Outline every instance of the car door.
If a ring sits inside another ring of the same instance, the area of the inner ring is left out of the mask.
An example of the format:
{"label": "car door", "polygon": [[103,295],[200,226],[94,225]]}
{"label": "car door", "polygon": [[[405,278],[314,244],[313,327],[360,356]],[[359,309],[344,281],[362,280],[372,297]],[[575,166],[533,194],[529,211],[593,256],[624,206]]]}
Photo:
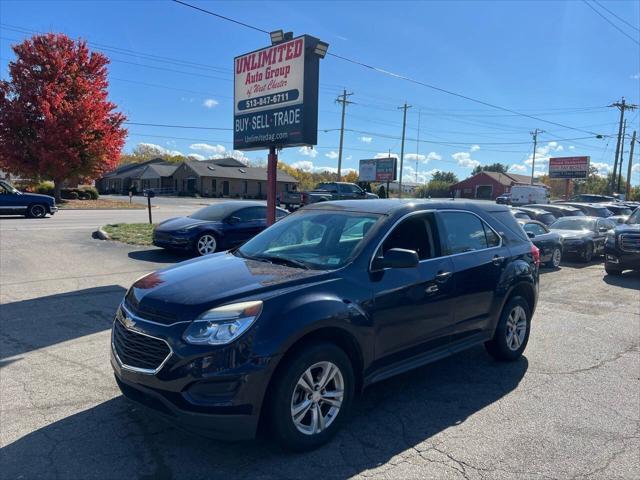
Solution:
{"label": "car door", "polygon": [[439,238],[434,214],[430,212],[421,212],[410,215],[397,224],[382,243],[376,255],[382,255],[391,248],[402,248],[417,251],[420,260],[417,268],[391,269],[371,273],[373,292],[373,306],[372,315],[375,328],[375,345],[376,365],[381,366],[392,364],[434,349],[447,350],[453,317],[453,300],[454,286],[451,278],[453,265],[451,259],[440,254]]}
{"label": "car door", "polygon": [[442,235],[443,253],[451,256],[453,263],[453,283],[455,287],[455,306],[452,342],[461,341],[468,337],[484,334],[489,325],[499,283],[507,264],[510,253],[498,233],[476,214],[469,211],[453,210],[437,212],[438,223]]}
{"label": "car door", "polygon": [[0,182],[0,213],[5,215],[20,214],[25,214],[27,206],[23,195],[9,185],[2,182]]}
{"label": "car door", "polygon": [[254,206],[245,208],[235,211],[227,221],[228,224],[225,233],[225,237],[228,248],[242,244],[266,228],[266,207],[262,206]]}

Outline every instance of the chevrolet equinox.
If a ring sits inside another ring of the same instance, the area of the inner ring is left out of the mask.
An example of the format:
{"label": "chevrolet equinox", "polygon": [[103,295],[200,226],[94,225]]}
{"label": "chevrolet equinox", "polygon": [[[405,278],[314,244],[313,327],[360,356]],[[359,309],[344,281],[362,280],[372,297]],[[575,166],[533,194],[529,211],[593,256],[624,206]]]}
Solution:
{"label": "chevrolet equinox", "polygon": [[254,437],[260,424],[286,448],[300,451],[314,448],[330,440],[348,416],[355,395],[369,385],[482,343],[497,360],[510,361],[520,358],[527,344],[538,293],[539,254],[506,206],[490,203],[453,200],[349,200],[314,204],[284,218],[237,249],[187,261],[143,277],[132,285],[117,311],[112,329],[111,361],[119,387],[125,396],[165,415],[181,425],[227,441]]}

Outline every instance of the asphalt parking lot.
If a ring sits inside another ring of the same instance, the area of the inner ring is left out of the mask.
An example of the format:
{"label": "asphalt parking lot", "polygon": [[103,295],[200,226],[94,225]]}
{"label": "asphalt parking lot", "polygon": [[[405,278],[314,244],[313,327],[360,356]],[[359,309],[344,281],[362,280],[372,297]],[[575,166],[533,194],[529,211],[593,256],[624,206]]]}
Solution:
{"label": "asphalt parking lot", "polygon": [[[605,277],[601,261],[584,264],[568,264],[555,271],[545,270],[541,278],[541,293],[528,348],[523,359],[513,364],[498,364],[479,347],[371,387],[358,401],[352,420],[329,445],[308,454],[284,454],[266,439],[230,445],[185,433],[132,406],[119,393],[109,365],[109,326],[117,305],[130,283],[145,273],[183,259],[155,249],[132,247],[91,239],[91,231],[99,225],[115,221],[144,221],[146,211],[64,211],[46,220],[0,219],[0,479],[51,479],[178,479],[219,478],[230,479],[369,478],[419,479],[432,478],[559,478],[640,478],[640,273],[626,273],[621,277]],[[163,204],[153,212],[159,219],[185,213],[184,207]]]}

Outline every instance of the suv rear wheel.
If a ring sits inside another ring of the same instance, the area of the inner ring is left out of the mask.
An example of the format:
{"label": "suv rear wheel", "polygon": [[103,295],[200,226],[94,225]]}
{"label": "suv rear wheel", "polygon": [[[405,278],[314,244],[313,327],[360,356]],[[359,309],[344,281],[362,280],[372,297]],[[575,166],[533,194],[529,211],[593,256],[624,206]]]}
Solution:
{"label": "suv rear wheel", "polygon": [[530,307],[524,298],[520,296],[515,296],[509,300],[503,309],[501,316],[492,339],[484,344],[489,354],[495,358],[502,361],[513,361],[518,359],[524,351],[528,342],[530,331],[530,322],[531,318]]}
{"label": "suv rear wheel", "polygon": [[327,442],[337,431],[349,413],[354,394],[354,373],[350,360],[343,350],[330,343],[319,343],[298,351],[278,372],[279,377],[275,378],[272,393],[268,407],[269,422],[278,442],[286,449],[296,451],[307,451],[318,447]]}

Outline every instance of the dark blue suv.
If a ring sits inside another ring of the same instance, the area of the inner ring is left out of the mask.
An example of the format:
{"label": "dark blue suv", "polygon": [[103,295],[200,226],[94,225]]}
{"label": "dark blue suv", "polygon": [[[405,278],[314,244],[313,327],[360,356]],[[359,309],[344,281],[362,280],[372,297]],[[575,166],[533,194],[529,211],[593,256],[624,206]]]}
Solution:
{"label": "dark blue suv", "polygon": [[52,215],[58,210],[53,197],[45,195],[26,193],[21,192],[8,183],[0,180],[0,215],[24,215],[28,217],[39,218],[43,218],[48,214]]}
{"label": "dark blue suv", "polygon": [[316,203],[287,216],[235,250],[197,258],[145,276],[134,283],[118,309],[112,331],[111,361],[118,383],[124,395],[189,427],[226,440],[253,438],[260,423],[286,448],[305,451],[328,441],[348,415],[355,394],[374,383],[479,344],[498,360],[515,361],[526,347],[538,295],[539,252],[505,206],[489,202],[410,200],[349,201]]}

